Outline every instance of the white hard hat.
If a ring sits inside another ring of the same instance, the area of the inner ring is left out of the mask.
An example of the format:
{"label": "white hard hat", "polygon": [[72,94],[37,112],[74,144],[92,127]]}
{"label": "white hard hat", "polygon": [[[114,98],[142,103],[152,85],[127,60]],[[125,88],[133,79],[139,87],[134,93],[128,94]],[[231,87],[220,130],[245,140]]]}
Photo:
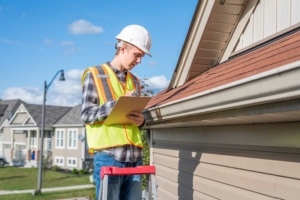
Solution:
{"label": "white hard hat", "polygon": [[124,41],[129,43],[133,45],[142,50],[142,51],[150,56],[151,56],[150,50],[151,46],[151,38],[149,33],[144,27],[137,25],[130,25],[123,28],[123,29],[116,37],[116,39]]}

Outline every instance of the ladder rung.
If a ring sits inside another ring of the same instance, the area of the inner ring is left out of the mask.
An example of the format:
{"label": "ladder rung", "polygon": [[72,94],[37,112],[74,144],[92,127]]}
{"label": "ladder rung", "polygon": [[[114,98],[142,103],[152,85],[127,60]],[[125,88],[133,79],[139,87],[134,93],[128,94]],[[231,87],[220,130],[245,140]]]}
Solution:
{"label": "ladder rung", "polygon": [[101,179],[103,179],[105,175],[127,175],[144,174],[155,174],[156,170],[155,171],[155,166],[140,166],[128,168],[121,168],[109,166],[106,166],[101,168]]}

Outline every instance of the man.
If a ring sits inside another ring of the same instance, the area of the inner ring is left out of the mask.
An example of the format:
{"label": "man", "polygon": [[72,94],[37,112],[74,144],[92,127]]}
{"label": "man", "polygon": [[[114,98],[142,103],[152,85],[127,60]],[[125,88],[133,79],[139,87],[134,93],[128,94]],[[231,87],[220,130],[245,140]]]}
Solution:
{"label": "man", "polygon": [[[132,121],[133,125],[115,125],[105,126],[103,122],[120,96],[139,96],[141,93],[140,80],[128,71],[132,69],[141,62],[142,57],[147,53],[150,57],[151,40],[150,35],[146,29],[138,25],[129,25],[122,30],[117,36],[116,53],[112,61],[100,66],[88,68],[83,74],[82,81],[83,86],[82,107],[82,120],[86,123],[87,139],[89,148],[89,152],[94,153],[94,178],[96,185],[96,198],[98,199],[100,183],[100,171],[102,166],[130,167],[134,167],[142,165],[143,147],[139,131],[145,122],[143,115],[138,112],[132,112],[127,117]],[[142,179],[141,175],[132,175],[130,176],[110,176],[108,186],[108,199],[113,200],[142,200]]]}

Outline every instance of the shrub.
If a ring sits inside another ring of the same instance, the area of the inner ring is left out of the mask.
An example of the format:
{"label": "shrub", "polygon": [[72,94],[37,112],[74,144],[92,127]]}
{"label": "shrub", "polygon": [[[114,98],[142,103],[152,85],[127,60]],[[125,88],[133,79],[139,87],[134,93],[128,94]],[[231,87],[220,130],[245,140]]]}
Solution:
{"label": "shrub", "polygon": [[51,170],[56,171],[60,171],[62,169],[56,165],[55,165],[51,167]]}
{"label": "shrub", "polygon": [[72,174],[78,174],[78,171],[75,167],[72,171]]}
{"label": "shrub", "polygon": [[82,170],[79,170],[79,174],[85,174],[85,170],[84,169],[80,169]]}

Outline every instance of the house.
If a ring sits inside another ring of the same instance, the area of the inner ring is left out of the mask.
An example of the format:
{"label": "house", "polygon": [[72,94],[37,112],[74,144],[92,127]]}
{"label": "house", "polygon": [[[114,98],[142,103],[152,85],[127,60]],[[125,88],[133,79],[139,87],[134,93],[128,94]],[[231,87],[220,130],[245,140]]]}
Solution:
{"label": "house", "polygon": [[158,199],[169,200],[181,199],[264,200],[279,199],[300,200],[300,50],[300,0],[202,0],[198,3],[176,66],[169,87],[152,98],[143,114],[147,122],[146,128],[150,137],[150,163],[156,166],[156,180],[158,187]]}
{"label": "house", "polygon": [[[42,116],[42,105],[29,104],[20,100],[2,100],[0,103],[3,115],[0,122],[0,154],[5,156],[7,160],[12,166],[19,165],[30,167],[37,167],[38,165],[40,151]],[[86,154],[85,133],[84,123],[80,119],[80,105],[72,107],[60,106],[48,106],[44,107],[46,111],[45,115],[43,149],[44,156],[51,152],[52,165],[56,165],[62,168],[71,169],[82,169],[91,164],[91,160],[90,156]]]}

